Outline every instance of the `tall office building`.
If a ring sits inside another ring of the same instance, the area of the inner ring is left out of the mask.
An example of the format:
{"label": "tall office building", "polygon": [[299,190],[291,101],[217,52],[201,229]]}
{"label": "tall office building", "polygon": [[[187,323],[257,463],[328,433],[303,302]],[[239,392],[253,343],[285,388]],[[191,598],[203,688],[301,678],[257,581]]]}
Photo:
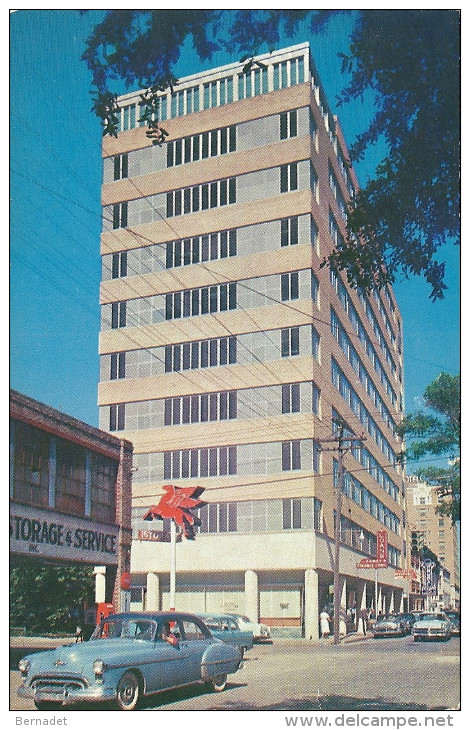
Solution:
{"label": "tall office building", "polygon": [[[436,512],[440,499],[436,486],[431,485],[415,476],[408,476],[406,481],[407,501],[408,529],[415,535],[418,548],[428,547],[438,559],[440,566],[440,580],[437,586],[437,590],[430,595],[430,602],[441,607],[460,607],[460,576],[458,534],[456,525],[453,525],[450,517]],[[422,589],[427,587],[423,584]]]}
{"label": "tall office building", "polygon": [[334,534],[338,457],[333,421],[343,419],[351,433],[367,437],[347,452],[341,525],[342,607],[369,606],[374,602],[374,571],[356,569],[359,558],[375,555],[377,531],[387,530],[389,568],[379,570],[378,593],[381,608],[399,607],[407,584],[395,579],[394,568],[404,566],[403,476],[394,459],[399,446],[392,430],[403,405],[401,318],[392,290],[362,297],[321,263],[345,233],[347,204],[358,188],[337,118],[331,113],[314,66],[308,43],[256,58],[247,70],[236,63],[185,78],[161,96],[160,117],[169,137],[163,146],[152,145],[139,119],[139,93],[122,96],[119,136],[104,140],[101,324],[100,426],[132,440],[135,449],[133,490],[132,607],[168,607],[170,547],[163,541],[168,525],[142,521],[144,513],[161,498],[163,484],[205,487],[201,521],[195,541],[182,540],[177,547],[177,607],[197,611],[243,612],[290,633],[318,638],[318,609],[332,601]]}

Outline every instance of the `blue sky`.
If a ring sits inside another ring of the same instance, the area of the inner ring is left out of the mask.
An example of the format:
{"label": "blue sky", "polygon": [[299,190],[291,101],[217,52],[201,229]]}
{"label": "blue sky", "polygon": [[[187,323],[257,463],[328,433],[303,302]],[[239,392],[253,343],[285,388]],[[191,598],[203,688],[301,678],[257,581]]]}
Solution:
{"label": "blue sky", "polygon": [[[11,210],[10,257],[10,387],[93,425],[98,425],[97,409],[100,259],[99,255],[101,162],[101,129],[91,110],[90,79],[86,66],[80,59],[86,39],[103,12],[93,10],[81,16],[78,10],[20,10],[10,15],[10,186]],[[451,245],[441,255],[447,266],[447,295],[443,302],[431,303],[425,282],[417,278],[397,282],[394,288],[404,320],[406,410],[416,409],[426,386],[442,371],[454,374],[460,372],[459,285],[459,248]],[[346,50],[351,21],[345,17],[331,22],[323,34],[313,37],[302,28],[294,37],[284,37],[281,47],[310,40],[316,64],[332,110],[338,113],[347,142],[351,143],[356,133],[364,129],[371,112],[369,103],[356,103],[337,110],[334,99],[346,82],[337,53]],[[189,48],[176,71],[180,76],[240,59],[219,53],[210,62],[200,63]],[[378,151],[372,151],[355,171],[363,184],[378,162]]]}

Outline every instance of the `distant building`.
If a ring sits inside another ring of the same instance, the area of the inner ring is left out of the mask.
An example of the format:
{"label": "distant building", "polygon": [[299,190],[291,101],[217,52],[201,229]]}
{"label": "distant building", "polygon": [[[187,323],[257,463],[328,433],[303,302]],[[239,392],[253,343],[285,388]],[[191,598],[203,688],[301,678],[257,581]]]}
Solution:
{"label": "distant building", "polygon": [[429,484],[414,476],[408,476],[406,481],[408,526],[418,551],[426,546],[435,554],[442,568],[438,590],[435,601],[440,607],[455,607],[460,605],[460,576],[458,535],[457,528],[448,516],[437,514],[436,509],[440,502],[436,487]]}
{"label": "distant building", "polygon": [[181,79],[173,91],[161,93],[160,118],[169,135],[165,145],[153,146],[139,120],[139,91],[122,97],[119,137],[103,139],[103,212],[99,407],[101,428],[130,439],[135,447],[133,490],[132,606],[153,608],[169,606],[169,546],[164,541],[168,526],[141,520],[160,497],[165,483],[204,486],[207,505],[200,510],[202,523],[194,542],[182,541],[177,548],[177,608],[199,611],[232,611],[259,618],[278,630],[317,639],[319,610],[332,601],[334,534],[338,456],[332,436],[333,423],[342,418],[349,433],[367,437],[345,454],[346,475],[341,523],[342,610],[374,604],[374,571],[356,568],[361,557],[375,557],[377,531],[387,530],[389,567],[378,570],[379,609],[400,608],[406,583],[395,576],[395,568],[406,566],[403,473],[395,458],[401,447],[393,430],[403,411],[402,319],[391,288],[366,298],[348,286],[346,279],[320,264],[346,234],[347,205],[359,189],[338,121],[331,113],[307,43],[254,58],[248,69],[235,63]]}
{"label": "distant building", "polygon": [[120,583],[122,573],[129,570],[131,539],[131,485],[132,445],[127,441],[95,428],[11,389],[10,394],[10,552],[12,564],[22,560],[34,559],[55,564],[79,565],[84,564],[95,566],[98,602],[114,602],[115,611],[124,606]]}

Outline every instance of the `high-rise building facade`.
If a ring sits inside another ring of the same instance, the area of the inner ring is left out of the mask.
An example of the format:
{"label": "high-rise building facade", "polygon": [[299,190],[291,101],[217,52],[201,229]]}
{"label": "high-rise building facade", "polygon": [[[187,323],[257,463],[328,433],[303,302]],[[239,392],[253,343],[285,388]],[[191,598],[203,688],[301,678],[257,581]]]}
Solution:
{"label": "high-rise building facade", "polygon": [[[406,482],[408,527],[415,537],[416,545],[418,552],[427,547],[435,555],[439,563],[440,579],[430,597],[430,602],[439,607],[460,607],[460,576],[458,534],[456,525],[452,525],[451,517],[435,512],[440,503],[437,487],[429,484],[416,476],[408,476]],[[427,589],[423,584],[422,589]]]}
{"label": "high-rise building facade", "polygon": [[394,578],[394,568],[405,566],[403,475],[394,458],[400,447],[393,428],[403,409],[401,317],[391,289],[367,297],[359,294],[321,263],[345,233],[347,204],[358,188],[337,118],[331,113],[306,43],[256,58],[247,70],[236,63],[183,79],[161,96],[160,117],[168,136],[164,145],[153,145],[139,119],[139,93],[122,96],[119,137],[104,139],[100,372],[99,399],[101,428],[120,433],[134,443],[132,585],[132,606],[168,607],[169,545],[161,540],[163,526],[141,521],[148,508],[158,502],[164,484],[205,487],[201,524],[195,541],[182,540],[177,549],[177,607],[191,610],[244,612],[275,627],[314,638],[318,637],[318,609],[331,602],[338,456],[334,425],[341,418],[348,432],[366,437],[346,452],[341,529],[342,607],[370,606],[374,600],[374,573],[355,567],[361,557],[375,556],[377,531],[387,530],[389,568],[379,570],[378,589],[382,608],[399,607],[407,585]]}

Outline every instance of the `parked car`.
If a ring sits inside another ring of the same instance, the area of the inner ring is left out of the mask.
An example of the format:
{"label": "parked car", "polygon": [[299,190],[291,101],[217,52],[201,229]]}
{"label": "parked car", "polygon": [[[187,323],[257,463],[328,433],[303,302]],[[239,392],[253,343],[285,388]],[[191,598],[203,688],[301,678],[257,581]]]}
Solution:
{"label": "parked car", "polygon": [[450,639],[451,633],[451,623],[448,617],[443,613],[423,613],[419,619],[415,623],[412,630],[413,637],[415,642],[423,640],[446,640]]}
{"label": "parked car", "polygon": [[387,636],[405,636],[405,628],[401,621],[399,616],[393,615],[385,615],[383,616],[379,616],[372,628],[374,638],[377,638]]}
{"label": "parked car", "polygon": [[404,634],[411,634],[412,628],[416,620],[415,616],[411,613],[399,613],[397,615],[401,622],[404,630]]}
{"label": "parked car", "polygon": [[451,635],[460,636],[460,612],[453,610],[446,610],[445,613],[449,619],[451,623]]}
{"label": "parked car", "polygon": [[246,615],[234,614],[230,613],[229,615],[233,617],[237,622],[240,629],[243,630],[252,632],[254,641],[259,642],[266,641],[271,639],[271,632],[269,627],[262,623],[253,622]]}
{"label": "parked car", "polygon": [[253,635],[251,631],[242,630],[233,616],[226,614],[198,614],[204,622],[214,637],[224,642],[232,645],[238,648],[243,657],[245,652],[253,647]]}
{"label": "parked car", "polygon": [[226,687],[227,675],[238,671],[242,657],[238,649],[213,637],[203,621],[195,615],[176,612],[139,613],[113,614],[101,621],[88,641],[32,654],[21,659],[19,665],[22,683],[18,691],[19,696],[33,699],[38,709],[57,709],[61,706],[83,701],[96,701],[113,700],[119,710],[134,710],[142,697],[162,691],[200,682],[207,684],[215,691],[221,691]]}

